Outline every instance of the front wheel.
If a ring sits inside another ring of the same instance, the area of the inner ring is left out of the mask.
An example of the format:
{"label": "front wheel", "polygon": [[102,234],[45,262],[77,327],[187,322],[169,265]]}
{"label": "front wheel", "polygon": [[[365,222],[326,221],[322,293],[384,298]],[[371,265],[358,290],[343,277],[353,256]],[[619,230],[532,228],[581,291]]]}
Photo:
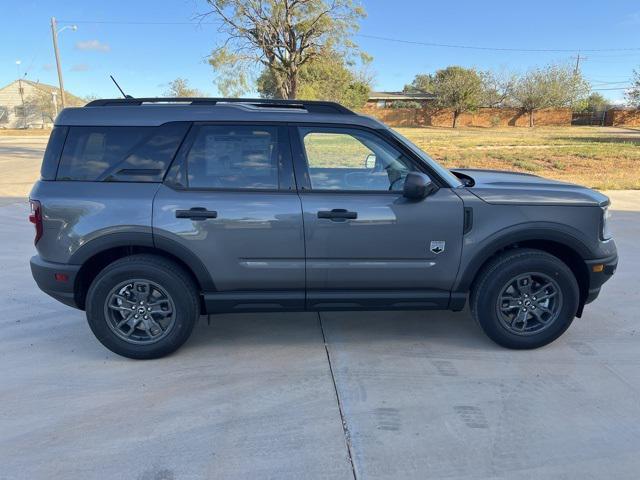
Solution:
{"label": "front wheel", "polygon": [[474,318],[490,338],[504,347],[518,349],[529,349],[543,346],[557,339],[571,324],[577,311],[579,300],[579,290],[577,282],[571,269],[558,258],[545,252],[531,249],[519,249],[506,252],[493,259],[480,273],[471,294],[471,308]]}
{"label": "front wheel", "polygon": [[175,351],[188,339],[199,316],[199,305],[197,291],[192,279],[180,266],[169,260],[158,256],[142,254],[122,258],[114,262],[99,273],[90,286],[86,302],[86,312],[89,325],[98,340],[113,352],[129,358],[140,359],[159,358]]}

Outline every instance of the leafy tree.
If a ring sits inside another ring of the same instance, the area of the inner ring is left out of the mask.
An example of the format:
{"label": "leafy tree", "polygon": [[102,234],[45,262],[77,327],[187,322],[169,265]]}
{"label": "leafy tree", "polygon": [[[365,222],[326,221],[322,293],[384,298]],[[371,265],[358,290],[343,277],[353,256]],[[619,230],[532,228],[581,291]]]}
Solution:
{"label": "leafy tree", "polygon": [[[44,127],[44,123],[53,123],[57,114],[62,108],[61,102],[58,95],[53,97],[51,92],[38,89],[34,89],[33,93],[28,96],[24,102],[24,113],[25,117],[34,122],[41,122]],[[55,98],[57,105],[53,103]]]}
{"label": "leafy tree", "polygon": [[[35,87],[24,100],[23,120],[27,124],[36,123],[41,123],[43,127],[47,123],[54,123],[57,114],[63,109],[58,89],[46,85],[36,84]],[[83,106],[91,100],[87,98],[81,98],[66,92],[66,107],[76,107]]]}
{"label": "leafy tree", "polygon": [[634,75],[632,87],[627,91],[625,95],[627,99],[628,104],[633,107],[640,108],[640,71],[634,70]]}
{"label": "leafy tree", "polygon": [[481,105],[483,92],[483,86],[482,79],[478,72],[474,69],[469,69],[458,66],[450,66],[444,69],[438,70],[432,77],[432,92],[436,97],[436,103],[439,107],[453,110],[453,122],[452,126],[456,128],[459,115],[465,112],[474,111]]}
{"label": "leafy tree", "polygon": [[428,74],[417,74],[411,84],[404,85],[403,92],[406,93],[432,93],[433,85],[433,79],[432,75]]}
{"label": "leafy tree", "polygon": [[226,36],[226,40],[212,51],[209,62],[218,74],[217,83],[222,93],[238,95],[249,89],[250,78],[256,71],[256,66],[268,69],[280,98],[297,98],[301,71],[304,65],[316,59],[328,51],[341,51],[347,58],[349,52],[358,51],[350,39],[358,27],[358,21],[365,16],[365,11],[352,0],[206,0],[212,10],[204,16],[211,15],[220,20],[219,32]]}
{"label": "leafy tree", "polygon": [[568,66],[550,65],[546,67],[534,69],[518,79],[513,90],[513,98],[516,104],[529,114],[529,126],[534,127],[534,114],[536,110],[553,107],[572,107],[578,104],[588,93],[590,89],[589,85],[579,72],[576,72]]}
{"label": "leafy tree", "polygon": [[[297,97],[312,100],[326,100],[335,101],[351,108],[359,108],[365,104],[370,92],[370,85],[371,81],[364,73],[356,72],[345,62],[341,56],[335,53],[328,53],[303,65],[299,73]],[[258,90],[264,98],[281,98],[281,93],[275,76],[270,69],[264,69],[257,81]]]}
{"label": "leafy tree", "polygon": [[584,113],[601,111],[607,109],[609,105],[609,101],[601,94],[597,92],[592,92],[589,96],[583,99],[576,104],[575,110],[579,112],[586,112]]}
{"label": "leafy tree", "polygon": [[480,72],[483,86],[482,101],[483,106],[494,108],[508,107],[512,104],[511,97],[516,82],[516,78],[513,74],[499,73],[495,73],[490,71]]}
{"label": "leafy tree", "polygon": [[199,90],[195,88],[189,87],[189,81],[184,78],[179,77],[168,83],[167,88],[164,93],[165,96],[170,97],[202,97],[206,95]]}
{"label": "leafy tree", "polygon": [[100,98],[98,95],[94,94],[90,94],[82,97],[80,98],[86,103],[88,103],[92,101],[97,100]]}

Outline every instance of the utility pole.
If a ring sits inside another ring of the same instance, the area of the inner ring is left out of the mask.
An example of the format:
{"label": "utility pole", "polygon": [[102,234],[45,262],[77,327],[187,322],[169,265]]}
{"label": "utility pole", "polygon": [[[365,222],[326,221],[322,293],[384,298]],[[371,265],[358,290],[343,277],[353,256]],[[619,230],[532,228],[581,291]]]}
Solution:
{"label": "utility pole", "polygon": [[65,96],[61,65],[58,47],[58,35],[57,22],[54,16],[51,19],[51,26],[53,41],[53,45],[56,62],[60,93],[61,105],[63,109],[65,106]]}
{"label": "utility pole", "polygon": [[57,117],[58,113],[57,94],[57,92],[53,91],[51,92],[52,98],[52,99],[54,114],[53,118],[55,119]]}
{"label": "utility pole", "polygon": [[580,61],[582,60],[586,60],[587,58],[583,56],[580,55],[580,53],[578,53],[576,59],[576,63],[574,71],[574,74],[578,74],[580,70],[579,71],[580,65]]}
{"label": "utility pole", "polygon": [[22,79],[20,71],[21,60],[17,60],[16,63],[18,75],[18,85],[19,93],[21,100],[22,119],[23,123],[23,128],[27,128],[27,124],[26,111],[24,100],[24,90],[22,84]]}

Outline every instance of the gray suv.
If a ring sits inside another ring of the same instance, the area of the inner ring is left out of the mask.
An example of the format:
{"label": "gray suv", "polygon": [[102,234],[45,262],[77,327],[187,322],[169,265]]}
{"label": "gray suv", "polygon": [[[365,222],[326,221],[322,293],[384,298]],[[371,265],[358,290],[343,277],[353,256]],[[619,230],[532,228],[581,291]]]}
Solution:
{"label": "gray suv", "polygon": [[32,275],[42,290],[63,303],[84,310],[93,333],[108,349],[130,358],[156,358],[173,352],[186,341],[200,315],[220,312],[436,309],[462,310],[468,296],[472,315],[491,339],[508,348],[536,348],[557,339],[596,297],[617,266],[617,251],[607,225],[609,199],[596,191],[531,175],[483,170],[446,170],[409,141],[375,119],[355,113],[338,104],[327,102],[196,98],[136,99],[95,100],[82,108],[67,108],[59,114],[43,159],[41,174],[30,195],[37,253],[31,260]]}

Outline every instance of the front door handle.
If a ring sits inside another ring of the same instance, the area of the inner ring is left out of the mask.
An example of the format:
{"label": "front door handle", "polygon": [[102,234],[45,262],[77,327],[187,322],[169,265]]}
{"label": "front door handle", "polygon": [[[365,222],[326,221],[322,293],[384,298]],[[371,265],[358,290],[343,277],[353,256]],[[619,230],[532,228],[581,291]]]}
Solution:
{"label": "front door handle", "polygon": [[176,210],[175,213],[176,218],[187,218],[193,220],[200,220],[213,219],[217,218],[217,211],[210,211],[203,207],[194,207],[187,210]]}
{"label": "front door handle", "polygon": [[329,211],[317,211],[317,218],[328,219],[335,221],[343,221],[349,219],[357,219],[357,212],[349,211],[345,209],[333,209]]}

